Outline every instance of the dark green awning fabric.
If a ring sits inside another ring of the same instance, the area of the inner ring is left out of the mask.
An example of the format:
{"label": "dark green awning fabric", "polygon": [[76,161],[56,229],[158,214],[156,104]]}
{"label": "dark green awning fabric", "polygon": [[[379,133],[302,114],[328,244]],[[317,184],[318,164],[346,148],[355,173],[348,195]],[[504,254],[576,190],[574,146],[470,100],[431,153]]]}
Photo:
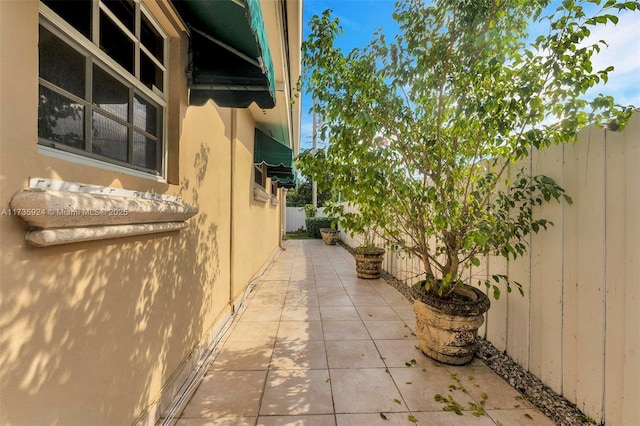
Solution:
{"label": "dark green awning fabric", "polygon": [[277,182],[278,186],[278,187],[289,188],[295,188],[297,183],[295,179],[296,178],[283,178],[275,176],[276,177],[272,177],[272,181]]}
{"label": "dark green awning fabric", "polygon": [[295,165],[293,159],[293,153],[291,149],[265,133],[258,129],[255,129],[254,156],[254,164],[265,164],[267,167],[267,176],[283,187],[295,187],[296,182],[295,175]]}
{"label": "dark green awning fabric", "polygon": [[262,108],[268,109],[275,107],[275,74],[259,0],[172,0],[173,5],[189,27],[191,35],[190,43],[191,57],[189,69],[190,105],[200,105],[211,99],[223,107],[247,108],[254,101]]}

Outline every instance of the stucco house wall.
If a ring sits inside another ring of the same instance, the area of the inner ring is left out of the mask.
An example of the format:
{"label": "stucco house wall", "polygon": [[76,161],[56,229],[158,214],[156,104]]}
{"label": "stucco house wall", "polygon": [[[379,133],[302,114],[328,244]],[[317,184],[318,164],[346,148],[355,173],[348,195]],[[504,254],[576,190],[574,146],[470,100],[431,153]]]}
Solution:
{"label": "stucco house wall", "polygon": [[[137,421],[154,422],[164,407],[157,402],[169,399],[210,337],[233,312],[248,284],[279,250],[282,203],[255,201],[253,194],[253,153],[255,117],[248,109],[221,108],[211,101],[202,106],[189,106],[186,76],[188,45],[187,33],[166,1],[142,1],[170,38],[169,84],[166,123],[168,171],[165,179],[148,178],[80,162],[68,157],[51,155],[38,147],[38,41],[39,1],[0,1],[0,209],[5,209],[0,221],[0,422],[4,425],[116,425],[132,424]],[[25,241],[27,222],[10,212],[11,199],[35,177],[179,197],[186,203],[198,208],[198,214],[188,220],[187,230],[36,248]],[[281,31],[274,20],[265,23],[271,33]]]}

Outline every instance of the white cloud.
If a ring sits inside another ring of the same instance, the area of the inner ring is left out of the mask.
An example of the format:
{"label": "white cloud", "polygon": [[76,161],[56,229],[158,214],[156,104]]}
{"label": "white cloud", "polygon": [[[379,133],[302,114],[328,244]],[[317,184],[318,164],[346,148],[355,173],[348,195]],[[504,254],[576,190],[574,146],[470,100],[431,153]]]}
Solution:
{"label": "white cloud", "polygon": [[619,19],[617,26],[611,23],[596,27],[592,30],[591,34],[584,44],[588,45],[604,39],[608,45],[603,47],[600,53],[592,58],[594,70],[601,70],[610,65],[614,66],[614,71],[610,73],[608,83],[604,85],[599,85],[589,91],[590,96],[600,93],[613,95],[617,102],[623,104],[633,104],[640,107],[640,28],[637,17],[631,11],[618,15]]}

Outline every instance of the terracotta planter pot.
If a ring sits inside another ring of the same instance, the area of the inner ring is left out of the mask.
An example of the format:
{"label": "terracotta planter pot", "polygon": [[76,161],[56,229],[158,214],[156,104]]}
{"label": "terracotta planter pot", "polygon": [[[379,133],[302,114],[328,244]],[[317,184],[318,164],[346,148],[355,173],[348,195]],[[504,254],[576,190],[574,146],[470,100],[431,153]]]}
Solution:
{"label": "terracotta planter pot", "polygon": [[417,326],[416,331],[421,351],[430,358],[446,364],[461,365],[468,363],[473,359],[477,344],[477,331],[484,321],[484,313],[490,308],[490,302],[485,293],[478,289],[467,285],[461,285],[456,288],[455,292],[461,297],[455,300],[444,300],[432,295],[412,289]]}
{"label": "terracotta planter pot", "polygon": [[321,236],[326,245],[336,245],[338,239],[339,233],[339,231],[332,228],[320,228],[320,230]]}
{"label": "terracotta planter pot", "polygon": [[375,248],[362,251],[359,248],[355,253],[356,267],[357,277],[365,279],[377,279],[380,277],[383,258],[385,250],[381,248]]}

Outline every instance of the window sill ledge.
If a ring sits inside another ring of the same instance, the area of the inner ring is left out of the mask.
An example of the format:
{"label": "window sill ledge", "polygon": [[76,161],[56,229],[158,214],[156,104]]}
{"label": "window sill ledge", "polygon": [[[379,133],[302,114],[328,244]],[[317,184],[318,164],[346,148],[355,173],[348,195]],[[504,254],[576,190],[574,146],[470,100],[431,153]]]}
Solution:
{"label": "window sill ledge", "polygon": [[35,189],[23,189],[13,197],[10,204],[12,211],[31,226],[24,238],[31,244],[39,247],[88,241],[173,231],[188,228],[187,220],[198,213],[198,208],[178,201],[172,201],[59,190]]}
{"label": "window sill ledge", "polygon": [[253,189],[254,200],[259,201],[257,202],[265,203],[270,200],[271,196],[269,193],[268,193],[263,189],[256,185],[255,185]]}

